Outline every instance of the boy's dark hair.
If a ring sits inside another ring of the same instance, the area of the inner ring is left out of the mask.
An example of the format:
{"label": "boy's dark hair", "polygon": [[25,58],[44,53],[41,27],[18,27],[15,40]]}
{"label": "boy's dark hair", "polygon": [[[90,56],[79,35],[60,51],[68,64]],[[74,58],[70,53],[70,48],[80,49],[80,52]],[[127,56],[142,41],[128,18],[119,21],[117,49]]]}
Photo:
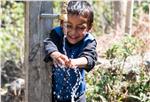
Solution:
{"label": "boy's dark hair", "polygon": [[78,0],[80,1],[69,1],[67,8],[67,14],[70,15],[80,15],[86,18],[88,18],[88,25],[91,29],[92,25],[94,16],[92,7],[91,6],[87,1],[84,1],[80,0],[82,1]]}

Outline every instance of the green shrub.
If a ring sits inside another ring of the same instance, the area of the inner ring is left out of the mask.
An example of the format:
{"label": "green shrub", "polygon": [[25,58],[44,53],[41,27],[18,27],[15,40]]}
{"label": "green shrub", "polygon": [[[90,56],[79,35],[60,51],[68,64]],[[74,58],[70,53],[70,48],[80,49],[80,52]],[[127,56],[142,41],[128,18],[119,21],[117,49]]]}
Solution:
{"label": "green shrub", "polygon": [[[86,75],[87,85],[87,101],[90,102],[91,102],[91,99],[94,102],[107,102],[105,101],[112,102],[122,102],[123,100],[130,99],[140,100],[143,102],[148,102],[148,101],[150,98],[148,94],[149,94],[150,90],[150,81],[148,71],[147,73],[146,68],[143,64],[139,66],[140,68],[135,67],[135,68],[132,69],[140,69],[140,72],[138,73],[134,72],[134,70],[132,70],[124,75],[123,70],[124,66],[122,64],[123,61],[124,63],[127,57],[133,55],[140,54],[142,53],[138,50],[141,48],[142,48],[143,42],[140,40],[134,37],[127,35],[119,42],[114,44],[111,48],[107,50],[105,54],[107,59],[110,61],[111,65],[111,67],[106,69],[105,67],[101,66],[96,66],[95,69]],[[118,64],[113,64],[115,63],[120,63]]]}
{"label": "green shrub", "polygon": [[0,46],[1,50],[0,52],[0,56],[2,63],[9,59],[11,60],[18,61],[24,57],[24,3],[22,2],[2,0],[1,2],[2,16],[1,14],[0,18],[2,22],[0,32],[1,32],[0,37]]}

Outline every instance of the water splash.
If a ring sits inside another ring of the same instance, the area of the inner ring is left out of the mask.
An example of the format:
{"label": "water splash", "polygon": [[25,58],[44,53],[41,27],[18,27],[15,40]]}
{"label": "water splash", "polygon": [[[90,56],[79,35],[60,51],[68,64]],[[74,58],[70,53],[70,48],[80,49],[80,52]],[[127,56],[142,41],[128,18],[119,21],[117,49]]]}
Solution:
{"label": "water splash", "polygon": [[74,69],[75,73],[79,76],[77,76],[77,81],[73,87],[72,89],[71,96],[71,102],[75,102],[75,100],[73,100],[77,97],[75,93],[77,92],[77,88],[78,89],[81,82],[81,79],[82,77],[80,72],[79,69],[75,68],[74,67],[75,71]]}
{"label": "water splash", "polygon": [[[53,64],[56,66],[54,67],[58,67],[62,69],[63,69],[63,71],[67,73],[64,73],[68,75],[66,76],[71,76],[69,72],[71,69],[74,69],[74,71],[76,74],[77,79],[76,82],[71,91],[71,102],[75,102],[75,100],[74,100],[77,96],[76,95],[77,89],[78,89],[82,79],[82,76],[80,72],[79,68],[75,67],[76,68],[66,68],[66,66]],[[63,42],[63,50],[65,55],[67,56],[66,45],[66,36],[64,33]],[[65,77],[64,81],[67,81],[67,78]],[[57,95],[57,98],[60,98],[60,95]],[[74,58],[72,55],[71,58]]]}
{"label": "water splash", "polygon": [[[79,68],[75,67],[73,68],[75,73],[76,73],[77,77],[76,75],[77,79],[77,80],[75,84],[72,89],[71,96],[71,102],[75,102],[74,98],[75,99],[76,96],[77,98],[76,94],[77,90],[78,89],[82,79],[82,76],[80,72]],[[65,50],[66,43],[65,42],[66,36],[64,36],[63,43],[64,44],[63,48],[65,55],[67,55],[66,48]],[[67,74],[70,76],[69,70],[67,68]],[[70,57],[73,58],[73,56]],[[70,69],[70,68],[69,67],[69,69]]]}

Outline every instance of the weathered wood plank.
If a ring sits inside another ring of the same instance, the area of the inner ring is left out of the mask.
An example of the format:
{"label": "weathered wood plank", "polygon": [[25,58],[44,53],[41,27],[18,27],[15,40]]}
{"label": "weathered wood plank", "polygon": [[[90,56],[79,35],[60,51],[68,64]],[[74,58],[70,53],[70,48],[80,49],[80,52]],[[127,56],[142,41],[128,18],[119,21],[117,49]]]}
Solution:
{"label": "weathered wood plank", "polygon": [[43,40],[47,37],[51,27],[52,27],[52,23],[50,19],[41,19],[40,16],[41,13],[52,13],[52,3],[47,1],[27,1],[26,3],[25,14],[26,12],[25,23],[25,59],[26,77],[26,99],[25,97],[26,102],[51,102],[51,77],[49,77],[50,75],[51,70],[43,61],[45,55],[44,52]]}

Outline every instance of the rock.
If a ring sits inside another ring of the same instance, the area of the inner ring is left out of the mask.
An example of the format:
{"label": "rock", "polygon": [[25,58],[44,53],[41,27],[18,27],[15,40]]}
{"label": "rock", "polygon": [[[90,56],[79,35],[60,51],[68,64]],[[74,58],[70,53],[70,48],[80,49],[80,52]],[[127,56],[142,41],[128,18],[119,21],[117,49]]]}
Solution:
{"label": "rock", "polygon": [[21,95],[21,90],[24,90],[25,86],[25,80],[21,78],[19,78],[15,80],[9,84],[7,84],[8,88],[8,91],[16,96],[17,94],[17,96]]}
{"label": "rock", "polygon": [[124,65],[123,74],[127,74],[132,71],[133,71],[137,74],[141,73],[140,72],[140,64],[141,66],[143,59],[142,61],[142,56],[138,55],[132,55],[134,56],[129,56],[127,57],[125,62]]}
{"label": "rock", "polygon": [[2,89],[4,89],[6,90],[3,90],[3,94],[1,94],[2,98],[1,97],[2,101],[3,102],[23,102],[25,95],[24,91],[25,87],[24,89],[25,85],[25,80],[23,78],[24,74],[23,76],[23,72],[22,68],[19,68],[14,61],[9,60],[4,63],[4,67],[2,69],[1,77],[2,81],[1,79],[2,85]]}
{"label": "rock", "polygon": [[18,68],[15,62],[10,60],[8,60],[4,63],[4,67],[2,69],[2,76],[1,74],[2,78],[2,86],[4,86],[4,84],[9,83],[17,79],[18,78],[23,78],[23,74],[21,68]]}

